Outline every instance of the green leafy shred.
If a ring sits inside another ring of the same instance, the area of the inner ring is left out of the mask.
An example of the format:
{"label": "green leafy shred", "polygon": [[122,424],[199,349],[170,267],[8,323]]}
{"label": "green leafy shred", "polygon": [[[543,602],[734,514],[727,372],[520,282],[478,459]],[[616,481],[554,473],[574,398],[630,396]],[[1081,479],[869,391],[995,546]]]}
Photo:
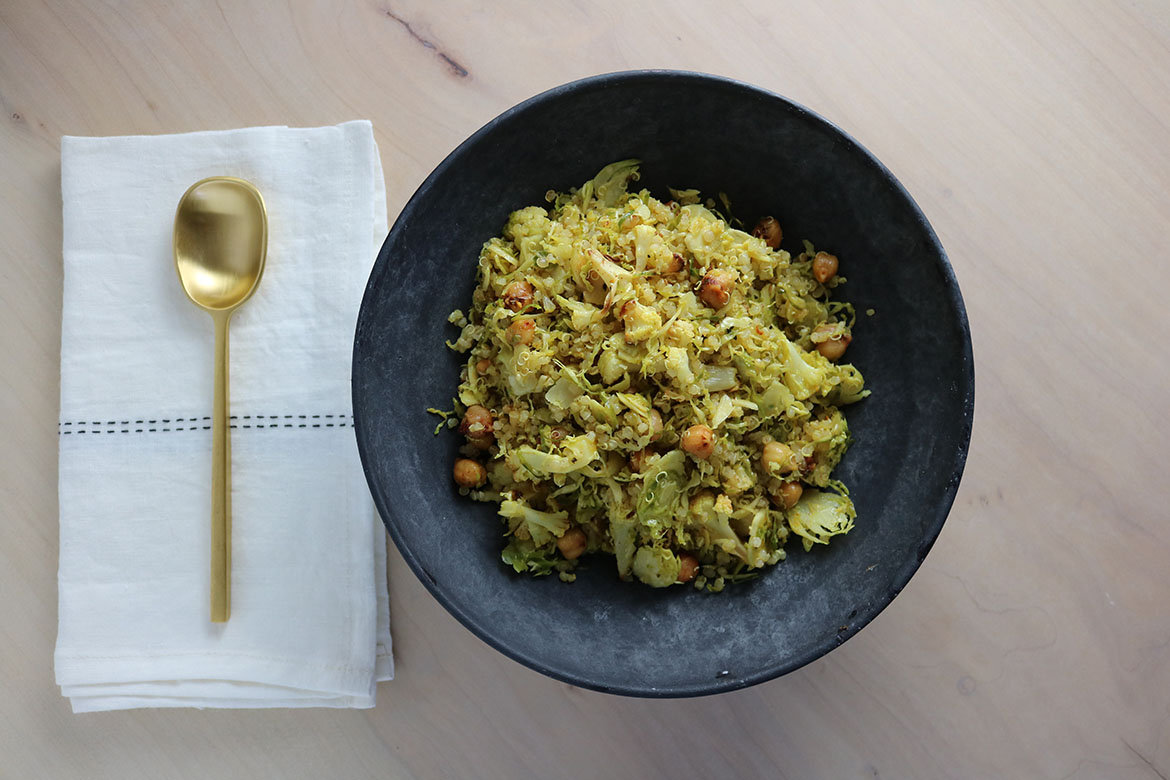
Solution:
{"label": "green leafy shred", "polygon": [[531,540],[512,538],[501,554],[502,561],[506,564],[512,566],[517,573],[527,573],[537,576],[550,574],[557,566],[558,560],[553,549],[537,547]]}

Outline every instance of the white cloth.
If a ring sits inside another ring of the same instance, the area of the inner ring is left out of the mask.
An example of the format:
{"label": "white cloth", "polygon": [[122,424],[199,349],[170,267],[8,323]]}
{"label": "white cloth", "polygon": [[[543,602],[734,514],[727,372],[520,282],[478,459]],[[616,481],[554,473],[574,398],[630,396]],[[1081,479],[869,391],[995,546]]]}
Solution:
{"label": "white cloth", "polygon": [[[387,224],[384,180],[370,122],[309,129],[269,127],[178,135],[62,139],[64,292],[61,353],[59,626],[55,657],[56,679],[76,712],[141,707],[373,707],[376,682],[393,676],[386,579],[385,538],[363,477],[352,427],[350,377],[352,340],[363,287]],[[236,176],[253,182],[265,199],[269,223],[267,262],[261,284],[232,320],[230,346],[232,530],[231,615],[226,625],[209,622],[211,415],[213,396],[213,326],[211,318],[185,298],[173,263],[172,234],[175,207],[190,184],[212,175]]]}

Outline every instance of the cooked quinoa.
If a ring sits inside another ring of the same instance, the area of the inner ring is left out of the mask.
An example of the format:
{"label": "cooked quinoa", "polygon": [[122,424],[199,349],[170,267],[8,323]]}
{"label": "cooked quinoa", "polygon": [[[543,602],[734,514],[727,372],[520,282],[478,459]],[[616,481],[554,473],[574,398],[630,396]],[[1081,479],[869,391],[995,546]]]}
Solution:
{"label": "cooked quinoa", "polygon": [[497,503],[509,537],[501,558],[518,572],[557,573],[568,581],[585,553],[613,554],[619,576],[659,587],[685,582],[715,591],[785,557],[784,544],[795,533],[808,550],[852,529],[855,512],[844,486],[830,477],[849,443],[849,429],[839,408],[867,396],[860,372],[842,360],[855,318],[849,304],[830,301],[830,292],[843,281],[836,257],[809,245],[795,258],[780,247],[782,228],[774,218],[763,218],[751,233],[732,227],[693,191],[672,191],[669,203],[627,187],[638,178],[638,160],[607,165],[592,181],[568,193],[549,192],[547,207],[532,206],[511,213],[501,235],[483,245],[470,310],[449,316],[462,333],[448,346],[468,355],[450,423],[467,439],[453,468],[456,484],[472,499]]}

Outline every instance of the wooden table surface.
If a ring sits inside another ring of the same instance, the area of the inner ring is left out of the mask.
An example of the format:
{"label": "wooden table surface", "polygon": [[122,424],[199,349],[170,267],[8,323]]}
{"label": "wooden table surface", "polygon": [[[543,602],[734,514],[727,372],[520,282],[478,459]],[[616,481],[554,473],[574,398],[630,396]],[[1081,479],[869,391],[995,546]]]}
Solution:
{"label": "wooden table surface", "polygon": [[[0,778],[391,777],[1167,778],[1170,774],[1170,484],[1162,449],[1170,439],[1167,293],[1170,283],[1170,9],[1166,2],[781,2],[695,3],[351,2],[56,2],[10,0],[0,4],[0,379]],[[390,576],[398,679],[382,687],[371,711],[140,711],[74,716],[53,683],[57,544],[56,462],[62,269],[59,139],[64,134],[164,133],[268,124],[321,125],[359,117],[373,120],[384,163],[392,218],[432,168],[463,139],[499,112],[548,87],[588,75],[643,66],[701,70],[754,82],[810,106],[854,135],[893,170],[925,211],[950,254],[970,315],[978,377],[974,435],[962,488],[940,539],[909,587],[870,626],[829,656],[779,680],[731,694],[698,700],[638,701],[576,689],[518,666],[468,633],[432,599],[392,551]]]}

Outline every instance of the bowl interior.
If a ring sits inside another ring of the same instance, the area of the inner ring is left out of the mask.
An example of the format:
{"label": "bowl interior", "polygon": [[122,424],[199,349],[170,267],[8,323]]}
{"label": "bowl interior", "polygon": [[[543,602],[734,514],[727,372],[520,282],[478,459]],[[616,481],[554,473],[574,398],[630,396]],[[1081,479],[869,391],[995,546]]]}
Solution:
{"label": "bowl interior", "polygon": [[[937,239],[913,201],[887,170],[840,130],[794,103],[747,85],[696,73],[637,72],[599,77],[552,90],[503,114],[464,143],[437,168],[404,209],[380,252],[363,301],[354,348],[353,395],[358,440],[371,490],[394,541],[427,588],[474,633],[523,664],[570,683],[616,693],[652,696],[696,695],[743,687],[795,669],[840,644],[876,615],[907,582],[930,548],[954,499],[969,440],[973,402],[973,367],[966,319],[956,282]],[[847,358],[861,369],[874,395],[845,411],[855,440],[835,474],[850,487],[859,514],[854,531],[809,554],[790,541],[788,559],[755,579],[712,596],[684,586],[660,591],[616,580],[612,559],[587,560],[574,584],[516,575],[500,562],[503,528],[492,506],[459,497],[450,476],[460,437],[451,432],[432,434],[437,421],[427,407],[450,408],[463,358],[443,345],[458,333],[445,319],[452,309],[469,307],[480,245],[499,232],[512,209],[543,204],[545,191],[579,186],[609,162],[630,157],[642,159],[642,185],[665,200],[668,186],[728,194],[733,214],[747,222],[772,213],[784,228],[784,246],[797,255],[803,238],[839,256],[847,282],[834,297],[854,303],[859,317]]]}

